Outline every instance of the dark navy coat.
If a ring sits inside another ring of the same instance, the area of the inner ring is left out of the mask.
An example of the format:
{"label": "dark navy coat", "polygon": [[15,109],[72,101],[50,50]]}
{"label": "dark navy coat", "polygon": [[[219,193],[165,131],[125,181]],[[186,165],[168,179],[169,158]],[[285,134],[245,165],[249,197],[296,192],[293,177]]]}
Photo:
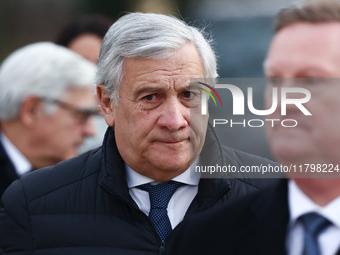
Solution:
{"label": "dark navy coat", "polygon": [[[174,237],[181,235],[178,227],[189,218],[200,213],[206,213],[254,192],[267,185],[267,181],[252,179],[229,178],[201,179],[199,185],[197,195],[191,204],[182,222],[173,230],[164,243],[162,243],[149,219],[138,207],[130,195],[125,176],[125,165],[116,146],[113,128],[109,128],[105,136],[103,146],[99,148],[53,166],[38,170],[24,176],[12,184],[4,193],[0,209],[0,253],[20,255],[29,254],[44,255],[83,255],[92,254],[137,255],[168,254],[170,248],[176,245]],[[265,159],[228,148],[221,145],[211,127],[208,127],[206,141],[200,157],[201,161],[208,165],[224,164],[245,165],[256,165],[274,163]]]}

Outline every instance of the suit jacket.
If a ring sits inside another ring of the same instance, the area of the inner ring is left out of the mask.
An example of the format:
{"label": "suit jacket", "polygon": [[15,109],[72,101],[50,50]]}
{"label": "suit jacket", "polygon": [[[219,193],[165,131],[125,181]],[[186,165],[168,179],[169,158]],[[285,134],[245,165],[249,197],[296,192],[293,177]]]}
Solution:
{"label": "suit jacket", "polygon": [[5,151],[2,143],[0,138],[0,197],[1,199],[2,195],[8,186],[15,180],[19,178],[19,177],[16,172],[13,164],[9,157]]}
{"label": "suit jacket", "polygon": [[[205,255],[209,254],[220,255],[282,255],[286,254],[286,236],[289,219],[288,196],[287,179],[282,179],[278,184],[246,198],[226,206],[221,210],[216,211],[212,214],[208,215],[207,214],[198,216],[192,219],[181,226],[182,235],[177,239],[178,245],[170,254],[183,255]],[[340,249],[336,254],[340,255]]]}
{"label": "suit jacket", "polygon": [[182,255],[205,255],[209,254],[220,255],[250,255],[276,255],[285,254],[285,242],[286,228],[289,218],[287,198],[287,180],[282,180],[274,187],[267,189],[262,192],[226,206],[222,210],[221,208],[213,213],[201,215],[188,221],[180,226],[182,234],[178,239],[178,244],[171,254]]}

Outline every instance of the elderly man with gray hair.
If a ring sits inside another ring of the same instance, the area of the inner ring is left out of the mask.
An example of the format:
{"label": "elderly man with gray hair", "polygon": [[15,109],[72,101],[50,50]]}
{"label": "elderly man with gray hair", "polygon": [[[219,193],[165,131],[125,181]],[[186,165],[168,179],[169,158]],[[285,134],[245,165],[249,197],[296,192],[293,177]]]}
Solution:
{"label": "elderly man with gray hair", "polygon": [[122,17],[110,28],[102,43],[97,74],[97,93],[108,127],[102,147],[56,165],[25,176],[12,184],[3,196],[0,212],[0,246],[5,254],[126,254],[130,255],[167,254],[170,248],[175,245],[173,237],[180,234],[176,226],[196,214],[207,213],[243,196],[256,191],[264,185],[259,179],[203,179],[198,176],[190,178],[190,165],[243,164],[258,165],[272,163],[267,160],[222,146],[208,122],[208,115],[200,115],[200,105],[194,103],[201,95],[198,89],[190,87],[190,78],[217,78],[216,59],[212,48],[199,30],[173,17],[157,14],[132,13]]}
{"label": "elderly man with gray hair", "polygon": [[0,68],[0,197],[8,186],[16,179],[25,173],[35,169],[53,165],[63,160],[76,156],[78,147],[82,144],[85,137],[95,135],[95,130],[89,118],[95,112],[96,106],[93,85],[96,68],[93,64],[67,49],[48,42],[42,42],[29,45],[17,50],[4,61]]}

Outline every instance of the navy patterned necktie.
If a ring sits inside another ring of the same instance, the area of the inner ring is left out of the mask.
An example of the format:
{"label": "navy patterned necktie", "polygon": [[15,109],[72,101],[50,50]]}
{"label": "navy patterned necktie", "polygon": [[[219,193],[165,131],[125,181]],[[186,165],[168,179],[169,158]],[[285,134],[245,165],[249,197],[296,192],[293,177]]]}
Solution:
{"label": "navy patterned necktie", "polygon": [[144,184],[137,187],[141,189],[149,192],[150,203],[150,207],[149,218],[153,224],[157,232],[161,239],[161,240],[165,240],[172,230],[171,224],[167,212],[167,207],[170,200],[172,196],[177,189],[182,183],[171,181],[163,184],[154,185]]}
{"label": "navy patterned necktie", "polygon": [[320,247],[318,241],[318,237],[330,224],[331,226],[331,222],[322,216],[318,214],[313,212],[314,213],[309,213],[301,216],[300,219],[305,229],[304,246],[303,254],[306,255],[321,255],[321,252]]}

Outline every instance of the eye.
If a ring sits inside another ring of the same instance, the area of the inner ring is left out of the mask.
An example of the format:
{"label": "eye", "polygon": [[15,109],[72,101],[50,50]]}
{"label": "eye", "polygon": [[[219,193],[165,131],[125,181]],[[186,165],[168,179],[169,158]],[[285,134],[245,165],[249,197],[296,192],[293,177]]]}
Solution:
{"label": "eye", "polygon": [[282,83],[283,78],[282,80],[282,78],[270,77],[266,79],[268,80],[267,81],[269,85],[274,86],[280,86]]}
{"label": "eye", "polygon": [[320,79],[318,78],[309,77],[307,78],[303,78],[302,80],[303,84],[308,85],[315,85],[320,83]]}
{"label": "eye", "polygon": [[181,100],[183,105],[184,105],[191,108],[196,107],[200,104],[200,98],[201,100],[200,94],[192,91],[184,91],[182,94],[182,98]]}
{"label": "eye", "polygon": [[183,97],[190,99],[191,98],[196,94],[190,91],[186,91],[183,93]]}
{"label": "eye", "polygon": [[144,97],[147,101],[151,101],[155,99],[156,99],[156,95],[155,94],[151,94],[149,95],[148,95]]}
{"label": "eye", "polygon": [[162,94],[156,93],[152,94],[149,94],[142,97],[140,102],[144,110],[151,110],[157,108],[162,102],[163,101]]}

